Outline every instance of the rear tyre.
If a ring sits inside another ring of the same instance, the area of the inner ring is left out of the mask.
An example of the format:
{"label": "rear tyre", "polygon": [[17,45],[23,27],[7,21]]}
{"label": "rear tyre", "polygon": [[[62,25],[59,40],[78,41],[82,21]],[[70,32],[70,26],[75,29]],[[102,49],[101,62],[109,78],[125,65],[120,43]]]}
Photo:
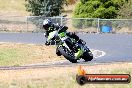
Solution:
{"label": "rear tyre", "polygon": [[93,59],[93,55],[91,51],[90,50],[86,52],[85,51],[82,58],[86,61],[91,61]]}
{"label": "rear tyre", "polygon": [[77,63],[77,61],[74,56],[70,55],[68,51],[66,53],[64,48],[66,47],[60,47],[58,48],[60,53],[68,60],[73,63]]}

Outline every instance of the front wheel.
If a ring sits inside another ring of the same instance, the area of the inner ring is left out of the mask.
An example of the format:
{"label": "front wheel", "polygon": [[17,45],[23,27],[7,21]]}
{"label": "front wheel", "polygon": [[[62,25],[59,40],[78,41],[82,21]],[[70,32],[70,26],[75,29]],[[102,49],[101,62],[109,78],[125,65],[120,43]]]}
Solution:
{"label": "front wheel", "polygon": [[62,55],[60,51],[59,50],[60,47],[57,47],[56,50],[56,54],[57,56],[61,56]]}
{"label": "front wheel", "polygon": [[86,52],[85,51],[82,58],[86,61],[91,61],[93,59],[93,55],[91,51],[90,50]]}
{"label": "front wheel", "polygon": [[67,50],[66,52],[66,48],[61,46],[61,47],[58,48],[60,53],[68,60],[73,63],[77,63],[77,61],[73,55],[70,55],[70,52]]}

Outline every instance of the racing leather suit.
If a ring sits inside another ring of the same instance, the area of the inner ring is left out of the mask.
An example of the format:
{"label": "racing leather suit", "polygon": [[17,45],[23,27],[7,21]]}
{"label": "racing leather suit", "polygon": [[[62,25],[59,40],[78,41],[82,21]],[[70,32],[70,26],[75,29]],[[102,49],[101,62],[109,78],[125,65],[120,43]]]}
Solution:
{"label": "racing leather suit", "polygon": [[[67,26],[63,26],[63,28],[64,29],[61,29],[67,33],[65,34],[71,38],[75,39],[75,42],[74,43],[78,42],[78,43],[82,44],[83,40],[79,39],[79,38],[75,33],[71,32],[67,32],[68,27]],[[45,31],[45,37],[47,38],[49,35],[49,33],[55,31],[55,30],[59,30],[60,26],[61,28],[62,26],[61,26],[54,24],[53,25],[52,24],[50,28],[49,26],[49,29]],[[46,41],[45,45],[50,45],[50,42],[49,44],[50,41]],[[54,40],[53,38],[52,40]]]}

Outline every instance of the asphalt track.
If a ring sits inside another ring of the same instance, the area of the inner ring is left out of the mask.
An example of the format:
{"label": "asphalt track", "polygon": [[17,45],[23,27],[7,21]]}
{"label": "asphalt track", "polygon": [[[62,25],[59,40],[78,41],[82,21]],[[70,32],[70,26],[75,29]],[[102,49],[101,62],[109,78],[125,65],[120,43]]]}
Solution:
{"label": "asphalt track", "polygon": [[[100,50],[105,52],[106,54],[105,56],[97,58],[95,58],[90,62],[86,62],[83,64],[94,63],[101,63],[118,62],[127,62],[132,61],[132,35],[130,34],[94,34],[81,33],[77,34],[79,37],[85,41],[86,41],[87,45],[90,49]],[[15,42],[19,43],[34,44],[44,44],[45,42],[45,36],[44,38],[43,33],[0,33],[0,42]],[[63,64],[67,65],[72,64],[67,61],[62,61],[64,62],[57,62],[52,64],[55,65],[65,65]],[[82,63],[81,61],[80,63]],[[50,64],[51,66],[51,63]]]}

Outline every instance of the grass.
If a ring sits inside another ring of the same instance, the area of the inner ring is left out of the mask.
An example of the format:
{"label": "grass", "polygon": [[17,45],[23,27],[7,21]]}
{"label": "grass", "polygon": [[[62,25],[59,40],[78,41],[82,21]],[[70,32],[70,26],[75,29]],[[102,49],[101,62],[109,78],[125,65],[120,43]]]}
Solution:
{"label": "grass", "polygon": [[0,0],[0,10],[5,10],[14,11],[18,10],[16,11],[25,11],[26,9],[24,5],[25,4],[25,0]]}
{"label": "grass", "polygon": [[25,2],[25,0],[0,0],[0,9],[5,10],[25,10],[24,4]]}
{"label": "grass", "polygon": [[[19,59],[22,58],[22,54],[25,54],[20,52],[20,50],[17,50],[17,49],[8,49],[8,48],[0,49],[0,63],[1,63],[1,65],[9,65],[9,64],[11,65],[11,64],[13,64],[13,61],[15,61],[15,64],[14,65],[17,65],[17,62],[16,61],[17,61],[18,57]],[[12,63],[10,64],[10,63]],[[18,64],[19,64],[19,63]]]}
{"label": "grass", "polygon": [[[0,81],[0,87],[3,88],[37,88],[131,88],[132,84],[132,83],[126,84],[86,84],[82,86],[78,85],[76,82],[76,78],[77,70],[78,66],[73,66],[75,67],[62,67],[46,68],[36,69],[20,70],[0,71],[0,76],[2,77]],[[132,63],[119,63],[121,64],[115,63],[117,64],[105,65],[100,65],[102,66],[97,65],[93,66],[88,66],[90,65],[84,66],[84,67],[87,72],[87,73],[92,74],[90,73],[110,74],[110,73],[117,74],[126,74],[130,73],[131,76],[132,74]],[[111,67],[114,66],[116,67]],[[125,67],[122,67],[123,66]]]}
{"label": "grass", "polygon": [[1,43],[0,46],[0,66],[16,66],[30,64],[38,63],[42,63],[48,61],[54,61],[64,59],[63,57],[57,57],[57,55],[55,53],[55,46],[50,46],[48,47],[44,45],[36,45],[26,44],[22,44],[6,43]]}
{"label": "grass", "polygon": [[28,12],[26,11],[25,4],[25,0],[0,0],[0,12],[3,13],[7,12],[8,13],[4,15],[9,15],[10,14],[11,16],[12,12],[15,16],[17,12],[17,14],[23,14],[28,15]]}
{"label": "grass", "polygon": [[[63,60],[67,60],[62,56],[57,56],[55,52],[56,52],[56,46],[50,46],[40,45],[30,44],[26,44],[10,43],[0,43],[0,66],[18,66],[22,65],[35,64],[54,61]],[[94,54],[94,50],[90,50],[93,52]]]}

